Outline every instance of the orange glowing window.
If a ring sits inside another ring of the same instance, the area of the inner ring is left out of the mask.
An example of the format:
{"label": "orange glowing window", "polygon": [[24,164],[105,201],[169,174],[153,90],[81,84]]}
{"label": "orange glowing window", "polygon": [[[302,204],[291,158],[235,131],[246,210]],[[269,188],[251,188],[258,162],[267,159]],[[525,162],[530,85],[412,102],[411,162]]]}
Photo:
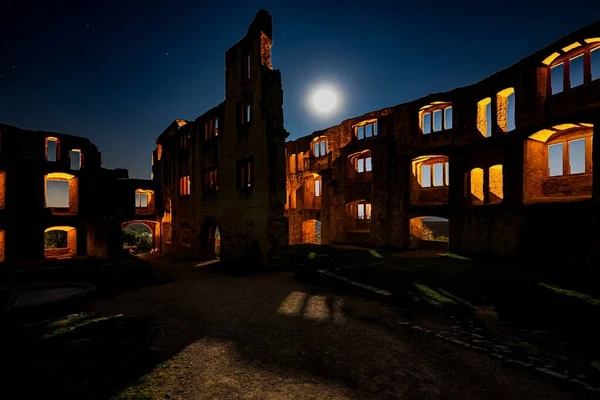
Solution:
{"label": "orange glowing window", "polygon": [[583,47],[579,41],[562,49],[564,54],[555,53],[550,57],[544,60],[544,64],[548,65],[548,84],[547,91],[549,95],[557,94],[580,86],[599,78],[600,76],[600,47],[594,39],[586,39]]}
{"label": "orange glowing window", "polygon": [[146,193],[135,193],[135,204],[136,208],[144,208],[148,206],[148,194]]}
{"label": "orange glowing window", "polygon": [[322,192],[322,179],[320,178],[318,178],[314,180],[315,187],[314,189],[315,197],[320,197]]}
{"label": "orange glowing window", "polygon": [[363,202],[357,204],[357,216],[356,214],[357,219],[362,220],[371,220],[371,203]]}
{"label": "orange glowing window", "polygon": [[327,139],[325,138],[319,138],[313,142],[313,153],[315,157],[321,157],[326,156],[328,152]]}
{"label": "orange glowing window", "polygon": [[187,176],[181,177],[179,179],[179,194],[183,196],[186,196],[191,194],[191,184],[190,177],[188,174]]}
{"label": "orange glowing window", "polygon": [[354,126],[354,133],[357,139],[360,140],[378,135],[378,125],[377,120],[370,120]]}
{"label": "orange glowing window", "polygon": [[419,112],[419,122],[422,133],[427,134],[452,129],[453,123],[453,110],[452,103],[448,102],[435,102],[421,108]]}

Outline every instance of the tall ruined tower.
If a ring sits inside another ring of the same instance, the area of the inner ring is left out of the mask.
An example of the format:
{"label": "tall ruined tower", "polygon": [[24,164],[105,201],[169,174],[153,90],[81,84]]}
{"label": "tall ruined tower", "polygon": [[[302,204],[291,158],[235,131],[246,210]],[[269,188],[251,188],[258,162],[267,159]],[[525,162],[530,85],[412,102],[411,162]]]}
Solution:
{"label": "tall ruined tower", "polygon": [[280,71],[273,70],[270,56],[272,29],[271,16],[262,9],[257,14],[243,39],[228,50],[225,55],[226,73],[225,101],[205,112],[193,121],[176,120],[159,136],[154,154],[154,178],[160,184],[163,208],[161,218],[163,234],[162,251],[192,258],[212,258],[218,256],[225,261],[248,260],[277,264],[279,252],[288,245],[288,223],[284,215],[285,201],[285,140],[288,134],[283,125],[283,97]]}
{"label": "tall ruined tower", "polygon": [[260,10],[252,22],[245,37],[227,51],[225,57],[226,69],[225,130],[227,134],[223,142],[223,153],[236,160],[227,164],[228,171],[223,171],[228,177],[235,177],[236,199],[233,203],[231,223],[235,224],[235,231],[239,232],[239,239],[234,242],[232,237],[228,244],[223,243],[223,256],[231,244],[231,252],[243,249],[254,256],[259,255],[267,263],[276,262],[275,256],[288,242],[287,218],[284,217],[285,197],[285,140],[289,134],[283,127],[283,94],[280,71],[272,69],[271,55],[272,35],[272,17],[264,10]]}

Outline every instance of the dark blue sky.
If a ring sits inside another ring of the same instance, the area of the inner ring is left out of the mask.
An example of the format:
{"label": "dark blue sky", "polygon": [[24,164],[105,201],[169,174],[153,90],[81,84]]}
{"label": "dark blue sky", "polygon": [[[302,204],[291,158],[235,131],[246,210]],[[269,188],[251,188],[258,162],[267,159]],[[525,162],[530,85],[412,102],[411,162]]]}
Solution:
{"label": "dark blue sky", "polygon": [[[281,1],[244,2],[222,1],[48,1],[3,0],[0,6],[0,122],[26,128],[54,131],[88,137],[99,146],[106,168],[128,167],[131,177],[150,178],[151,153],[157,136],[176,118],[193,119],[224,99],[224,52],[241,38],[259,8],[265,8],[273,17],[274,29],[273,64],[283,75],[285,125],[292,139],[335,124],[346,118],[414,99],[427,94],[473,83],[513,63],[566,34],[600,18],[600,3],[587,0],[553,1],[400,1]],[[322,82],[334,84],[342,93],[343,105],[336,114],[326,117],[317,115],[306,107],[306,96],[313,87]]]}

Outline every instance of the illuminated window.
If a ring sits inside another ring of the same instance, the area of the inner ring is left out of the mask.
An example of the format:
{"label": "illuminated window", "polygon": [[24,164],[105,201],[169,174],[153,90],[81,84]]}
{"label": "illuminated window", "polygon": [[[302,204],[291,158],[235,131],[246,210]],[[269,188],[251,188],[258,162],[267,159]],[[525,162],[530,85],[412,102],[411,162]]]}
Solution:
{"label": "illuminated window", "polygon": [[47,138],[46,139],[46,160],[49,161],[55,162],[59,160],[60,148],[58,139],[53,137],[49,137]]}
{"label": "illuminated window", "polygon": [[452,129],[452,118],[453,112],[452,114],[453,109],[451,105],[450,107],[446,107],[444,110],[444,129],[449,130],[447,129]]}
{"label": "illuminated window", "polygon": [[73,170],[77,170],[81,169],[82,165],[82,155],[81,150],[77,149],[72,149],[69,154],[70,158],[70,169]]}
{"label": "illuminated window", "polygon": [[136,208],[146,208],[148,205],[148,194],[146,193],[135,193],[135,204]]}
{"label": "illuminated window", "polygon": [[218,177],[218,171],[217,167],[212,169],[206,170],[203,172],[203,176],[204,194],[208,195],[212,194],[217,193],[219,188]]}
{"label": "illuminated window", "polygon": [[237,162],[237,176],[238,188],[245,189],[249,188],[253,186],[253,171],[252,169],[253,163],[251,158],[250,158]]}
{"label": "illuminated window", "polygon": [[327,146],[327,139],[323,138],[321,138],[313,143],[313,152],[315,157],[321,157],[326,156],[328,151]]}
{"label": "illuminated window", "polygon": [[377,121],[373,121],[366,124],[361,125],[357,126],[354,127],[354,131],[357,138],[357,139],[361,140],[365,138],[376,136],[378,135],[378,126]]}
{"label": "illuminated window", "polygon": [[515,93],[514,88],[507,88],[497,93],[496,97],[497,109],[497,123],[503,132],[510,132],[516,128],[515,121]]}
{"label": "illuminated window", "polygon": [[557,143],[559,144],[548,145],[548,156],[549,176],[558,176],[563,175],[563,143]]}
{"label": "illuminated window", "polygon": [[423,132],[424,134],[428,134],[432,132],[432,123],[431,125],[432,119],[432,114],[430,113],[424,113],[423,116]]}
{"label": "illuminated window", "polygon": [[562,92],[564,88],[564,62],[556,65],[551,68],[551,94],[556,94]]}
{"label": "illuminated window", "polygon": [[[581,46],[581,43],[577,42],[562,49],[565,52],[569,54],[561,57],[559,53],[555,53],[556,57],[549,57],[544,63],[549,66],[550,74],[550,78],[548,82],[548,94],[556,94],[583,85],[600,77],[600,47],[587,50]],[[578,54],[571,55],[572,49],[579,49]],[[587,42],[588,43],[595,43],[595,41]],[[552,61],[556,61],[553,65]]]}
{"label": "illuminated window", "polygon": [[483,99],[478,102],[477,107],[477,127],[480,133],[485,137],[491,137],[492,133],[492,117],[491,102],[491,98],[488,97]]}
{"label": "illuminated window", "polygon": [[208,140],[217,137],[219,134],[219,118],[215,118],[205,122],[204,127],[204,134],[205,140]]}
{"label": "illuminated window", "polygon": [[586,173],[586,166],[585,168],[586,161],[586,138],[581,138],[583,139],[578,139],[569,141],[569,173],[573,174]]}
{"label": "illuminated window", "polygon": [[571,88],[573,88],[582,85],[584,82],[584,58],[583,54],[572,58],[569,60],[570,66],[570,84]]}
{"label": "illuminated window", "polygon": [[[586,173],[588,161],[588,158],[586,150],[587,142],[587,138],[576,139],[554,143],[548,145],[548,174],[550,177]],[[568,151],[568,163],[563,162],[565,161],[566,151]],[[591,138],[589,146],[591,147]]]}
{"label": "illuminated window", "polygon": [[436,163],[424,165],[421,165],[421,187],[425,188],[432,187],[437,187],[448,186],[448,168],[449,162],[443,162],[441,163]]}
{"label": "illuminated window", "polygon": [[322,181],[319,177],[319,179],[315,179],[314,184],[315,182],[315,196],[317,197],[321,196],[322,185]]}
{"label": "illuminated window", "polygon": [[371,204],[369,203],[360,203],[358,204],[357,205],[357,219],[362,220],[371,220]]}
{"label": "illuminated window", "polygon": [[444,164],[441,163],[437,163],[433,165],[433,186],[437,187],[438,186],[444,186]]}
{"label": "illuminated window", "polygon": [[484,172],[482,168],[473,168],[470,173],[470,185],[471,203],[477,205],[483,204],[484,200]]}
{"label": "illuminated window", "polygon": [[595,80],[600,78],[600,47],[597,48],[591,51],[590,55],[591,61],[590,59],[591,67],[591,80]]}
{"label": "illuminated window", "polygon": [[190,175],[186,175],[188,176],[180,177],[179,182],[179,194],[183,196],[186,196],[191,194],[191,186]]}
{"label": "illuminated window", "polygon": [[445,176],[444,181],[446,186],[450,185],[449,184],[449,162],[445,162],[444,165]]}
{"label": "illuminated window", "polygon": [[370,157],[358,158],[357,158],[355,162],[356,166],[356,169],[358,173],[368,172],[372,171],[371,157],[369,156]]}
{"label": "illuminated window", "polygon": [[429,134],[429,133],[452,129],[453,123],[452,124],[453,112],[451,103],[437,102],[422,108],[420,112],[420,124],[423,134]]}
{"label": "illuminated window", "polygon": [[423,165],[422,167],[422,171],[421,180],[422,178],[421,186],[425,188],[426,187],[430,187],[432,186],[431,175],[431,165]]}

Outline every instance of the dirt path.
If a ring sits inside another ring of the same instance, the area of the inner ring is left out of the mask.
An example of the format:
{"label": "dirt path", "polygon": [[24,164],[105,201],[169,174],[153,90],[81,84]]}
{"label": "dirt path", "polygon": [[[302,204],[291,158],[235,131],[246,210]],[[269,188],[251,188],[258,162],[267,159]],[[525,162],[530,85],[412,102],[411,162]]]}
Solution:
{"label": "dirt path", "polygon": [[173,277],[173,282],[123,293],[114,299],[99,301],[95,310],[102,315],[124,314],[124,318],[151,319],[150,351],[159,356],[163,366],[150,382],[152,398],[189,399],[380,399],[395,398],[418,399],[569,399],[577,396],[561,391],[548,381],[504,366],[499,361],[399,325],[396,330],[353,318],[352,310],[370,310],[375,319],[386,319],[386,327],[399,314],[386,305],[345,294],[333,294],[326,290],[296,282],[290,272],[281,272],[251,276],[235,276],[219,274],[190,263],[176,262],[162,258],[151,261],[159,268],[168,271]]}

